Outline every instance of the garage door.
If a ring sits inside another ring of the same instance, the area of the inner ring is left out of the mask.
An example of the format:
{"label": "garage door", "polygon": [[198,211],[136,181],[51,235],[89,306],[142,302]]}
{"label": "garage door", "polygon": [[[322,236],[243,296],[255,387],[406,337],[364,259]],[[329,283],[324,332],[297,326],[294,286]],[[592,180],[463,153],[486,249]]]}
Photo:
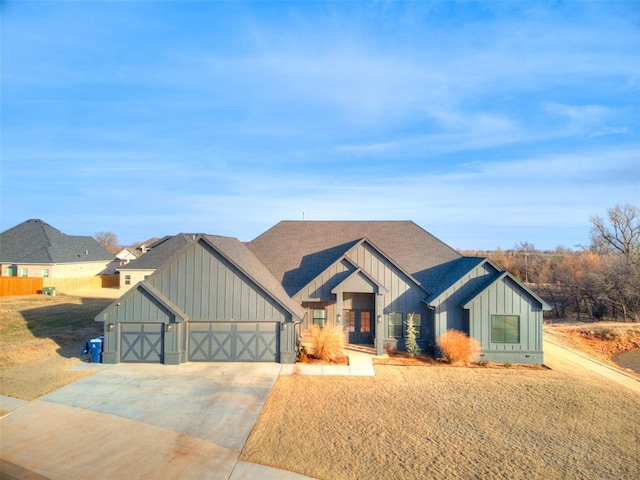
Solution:
{"label": "garage door", "polygon": [[121,362],[146,363],[161,363],[163,360],[163,324],[157,323],[132,324],[126,323],[121,323],[121,340],[120,344],[121,358]]}
{"label": "garage door", "polygon": [[245,323],[236,322],[232,323],[189,323],[189,346],[188,351],[189,361],[227,362],[273,362],[277,361],[278,348],[277,331],[278,324],[272,322],[266,323]]}

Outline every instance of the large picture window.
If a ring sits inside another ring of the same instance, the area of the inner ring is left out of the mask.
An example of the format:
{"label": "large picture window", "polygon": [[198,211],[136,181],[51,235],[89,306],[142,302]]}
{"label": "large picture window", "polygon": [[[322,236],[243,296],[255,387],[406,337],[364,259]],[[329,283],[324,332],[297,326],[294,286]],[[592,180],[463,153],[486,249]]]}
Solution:
{"label": "large picture window", "polygon": [[326,310],[324,309],[314,309],[313,312],[313,324],[321,328],[324,328],[326,321]]}
{"label": "large picture window", "polygon": [[388,319],[389,337],[398,338],[403,338],[403,314],[398,312],[388,313]]}
{"label": "large picture window", "polygon": [[491,343],[520,343],[520,331],[519,316],[515,315],[491,315]]}

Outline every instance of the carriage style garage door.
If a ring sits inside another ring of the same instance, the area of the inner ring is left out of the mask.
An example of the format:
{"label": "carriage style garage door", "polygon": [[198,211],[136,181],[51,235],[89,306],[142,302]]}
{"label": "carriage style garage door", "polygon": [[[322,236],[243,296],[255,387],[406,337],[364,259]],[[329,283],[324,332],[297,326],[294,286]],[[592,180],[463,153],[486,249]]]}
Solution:
{"label": "carriage style garage door", "polygon": [[120,346],[121,352],[121,362],[145,363],[161,363],[163,360],[163,324],[159,323],[121,323],[121,342]]}
{"label": "carriage style garage door", "polygon": [[189,323],[188,354],[188,361],[227,362],[276,362],[278,354],[278,324],[273,322],[235,322],[231,323]]}

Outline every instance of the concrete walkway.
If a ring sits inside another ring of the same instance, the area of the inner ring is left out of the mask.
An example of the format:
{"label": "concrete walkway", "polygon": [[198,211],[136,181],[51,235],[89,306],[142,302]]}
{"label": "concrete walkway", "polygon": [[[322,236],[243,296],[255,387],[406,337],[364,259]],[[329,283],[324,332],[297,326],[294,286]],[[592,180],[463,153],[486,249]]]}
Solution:
{"label": "concrete walkway", "polygon": [[562,345],[549,334],[545,333],[543,339],[543,344],[545,363],[548,367],[554,370],[561,370],[563,369],[572,370],[576,368],[583,368],[624,386],[640,395],[640,379],[632,374],[628,374],[621,370],[598,361],[578,351]]}
{"label": "concrete walkway", "polygon": [[281,375],[303,375],[326,376],[375,376],[375,372],[372,361],[373,356],[366,353],[350,350],[345,350],[345,354],[349,357],[349,365],[334,365],[312,364],[298,363],[291,365],[282,365]]}

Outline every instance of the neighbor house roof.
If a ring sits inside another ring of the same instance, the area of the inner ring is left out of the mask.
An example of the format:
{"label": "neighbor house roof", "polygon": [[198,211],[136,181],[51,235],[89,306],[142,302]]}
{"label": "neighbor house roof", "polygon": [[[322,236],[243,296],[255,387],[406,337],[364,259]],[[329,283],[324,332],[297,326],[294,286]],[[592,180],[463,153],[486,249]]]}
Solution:
{"label": "neighbor house roof", "polygon": [[155,270],[167,262],[183,249],[187,245],[195,241],[199,234],[183,233],[172,236],[166,236],[161,239],[156,241],[147,252],[117,270]]}
{"label": "neighbor house roof", "polygon": [[430,271],[441,264],[461,258],[459,253],[411,221],[282,221],[247,244],[259,259],[283,285],[288,293],[297,292],[362,239],[368,239],[382,252],[429,290],[429,283],[434,277]]}
{"label": "neighbor house roof", "polygon": [[81,236],[67,235],[43,221],[38,219],[31,219],[0,233],[0,261],[6,263],[41,264],[79,263],[84,262],[107,261],[114,260],[115,256],[111,254],[92,237],[88,236]]}

